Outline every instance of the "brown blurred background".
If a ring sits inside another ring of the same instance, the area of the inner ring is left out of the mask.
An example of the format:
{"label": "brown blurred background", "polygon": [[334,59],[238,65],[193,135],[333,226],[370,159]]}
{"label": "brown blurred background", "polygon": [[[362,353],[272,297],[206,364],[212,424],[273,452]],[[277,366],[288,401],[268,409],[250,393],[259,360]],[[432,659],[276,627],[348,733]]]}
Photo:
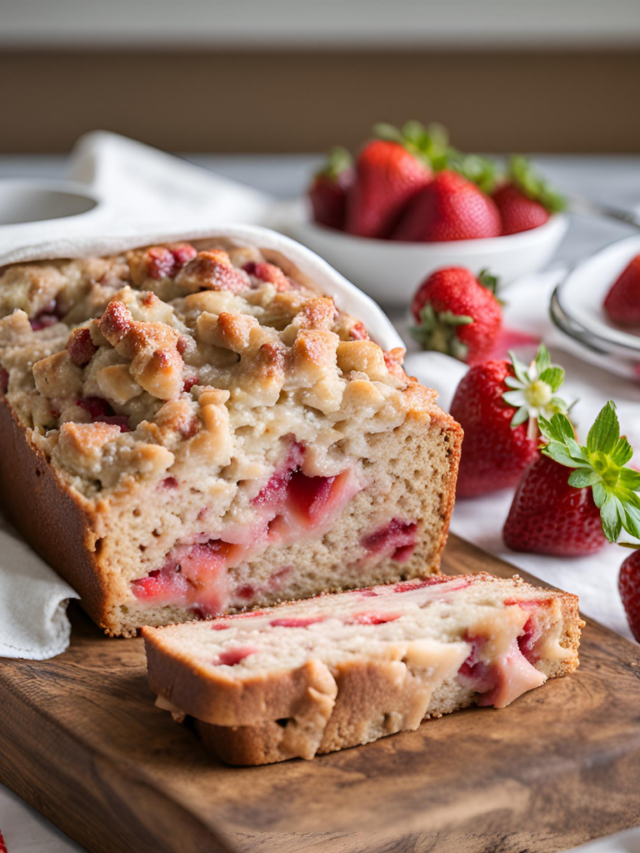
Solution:
{"label": "brown blurred background", "polygon": [[640,3],[636,0],[537,2],[450,0],[448,4],[398,0],[394,3],[326,0],[321,5],[292,0],[237,0],[232,4],[193,0],[129,3],[124,0],[0,0],[0,108],[3,116],[0,153],[67,151],[82,132],[97,128],[113,130],[169,150],[213,152],[316,152],[337,143],[356,147],[375,121],[438,120],[449,126],[454,142],[462,148],[491,151],[586,152],[640,152]]}

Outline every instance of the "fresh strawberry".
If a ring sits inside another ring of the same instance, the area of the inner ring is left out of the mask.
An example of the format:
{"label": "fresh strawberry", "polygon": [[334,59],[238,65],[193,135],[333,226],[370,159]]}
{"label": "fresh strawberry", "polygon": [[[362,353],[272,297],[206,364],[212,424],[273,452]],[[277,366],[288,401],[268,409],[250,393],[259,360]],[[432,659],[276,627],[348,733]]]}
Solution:
{"label": "fresh strawberry", "polygon": [[417,242],[443,242],[500,236],[502,228],[499,212],[493,200],[474,183],[455,171],[447,169],[438,173],[431,183],[418,193],[408,206],[392,236],[394,240]]}
{"label": "fresh strawberry", "polygon": [[0,833],[0,853],[7,853],[7,849],[1,832]]}
{"label": "fresh strawberry", "polygon": [[616,323],[627,326],[640,326],[640,255],[633,258],[617,279],[607,294],[604,304],[604,308],[611,320]]}
{"label": "fresh strawberry", "polygon": [[464,429],[464,439],[457,486],[457,497],[473,497],[517,485],[524,470],[539,454],[538,446],[537,418],[542,415],[548,418],[557,412],[567,412],[567,405],[556,394],[564,379],[564,369],[552,365],[546,347],[541,346],[536,359],[528,368],[511,353],[511,360],[492,360],[471,367],[458,385],[449,411]]}
{"label": "fresh strawberry", "polygon": [[344,228],[345,220],[347,191],[353,182],[354,176],[351,156],[347,150],[337,146],[330,152],[327,162],[315,175],[308,192],[309,197],[312,207],[314,221],[321,225],[340,230]]}
{"label": "fresh strawberry", "polygon": [[496,279],[483,273],[477,279],[467,268],[453,267],[439,270],[431,274],[418,288],[412,302],[412,313],[418,325],[410,331],[424,349],[439,351],[453,356],[469,364],[476,364],[484,360],[493,347],[501,326],[502,318],[501,307],[492,290],[496,288]]}
{"label": "fresh strawberry", "polygon": [[502,221],[502,235],[508,235],[534,229],[546,223],[550,217],[550,213],[538,202],[529,198],[515,185],[511,183],[505,183],[493,195],[493,199],[498,207]]}
{"label": "fresh strawberry", "polygon": [[518,487],[503,531],[504,541],[511,550],[566,556],[581,556],[595,553],[608,541],[615,542],[623,528],[632,536],[640,539],[640,472],[625,466],[634,453],[625,436],[620,437],[619,424],[614,403],[609,402],[600,412],[588,435],[586,445],[581,447],[576,440],[573,427],[565,414],[556,414],[549,420],[539,417],[539,429],[547,443],[541,449],[541,455],[526,470]]}
{"label": "fresh strawberry", "polygon": [[619,591],[631,631],[635,639],[640,643],[640,550],[635,549],[623,562],[619,574],[618,585]]}
{"label": "fresh strawberry", "polygon": [[373,130],[379,138],[368,143],[360,153],[356,163],[356,179],[348,194],[347,206],[346,231],[357,236],[385,239],[390,236],[404,210],[413,197],[432,180],[431,156],[438,145],[418,123],[409,122],[401,132],[388,125],[377,125]]}
{"label": "fresh strawberry", "polygon": [[565,200],[556,192],[534,171],[526,157],[514,156],[511,160],[507,181],[494,192],[493,198],[500,212],[503,236],[534,229],[546,223],[552,214],[565,208]]}
{"label": "fresh strawberry", "polygon": [[600,518],[600,512],[595,503],[590,489],[578,489],[569,485],[569,473],[565,467],[551,458],[541,455],[529,465],[521,479],[503,530],[504,543],[512,550],[568,557],[573,556],[584,556],[598,552],[606,542]]}

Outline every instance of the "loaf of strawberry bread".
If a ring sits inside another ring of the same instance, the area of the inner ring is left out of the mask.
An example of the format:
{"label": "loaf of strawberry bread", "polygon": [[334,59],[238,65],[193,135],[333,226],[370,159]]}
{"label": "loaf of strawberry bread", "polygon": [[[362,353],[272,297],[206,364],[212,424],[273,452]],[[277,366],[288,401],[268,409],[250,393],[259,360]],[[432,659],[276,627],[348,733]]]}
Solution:
{"label": "loaf of strawberry bread", "polygon": [[157,704],[180,721],[190,715],[203,741],[225,762],[243,765],[267,764],[295,757],[310,759],[317,755],[365,743],[399,731],[416,729],[424,717],[437,717],[473,704],[503,708],[525,692],[577,668],[581,623],[576,596],[533,587],[517,577],[503,581],[486,574],[452,577],[441,576],[334,594],[198,624],[144,629],[150,687],[158,695]]}
{"label": "loaf of strawberry bread", "polygon": [[8,265],[0,272],[0,490],[13,521],[43,557],[76,588],[89,615],[111,635],[132,635],[142,626],[205,618],[323,592],[411,578],[437,572],[452,509],[461,439],[460,427],[435,405],[435,394],[407,376],[401,366],[403,350],[384,351],[370,339],[364,324],[342,312],[281,254],[214,240],[139,248],[116,256]]}

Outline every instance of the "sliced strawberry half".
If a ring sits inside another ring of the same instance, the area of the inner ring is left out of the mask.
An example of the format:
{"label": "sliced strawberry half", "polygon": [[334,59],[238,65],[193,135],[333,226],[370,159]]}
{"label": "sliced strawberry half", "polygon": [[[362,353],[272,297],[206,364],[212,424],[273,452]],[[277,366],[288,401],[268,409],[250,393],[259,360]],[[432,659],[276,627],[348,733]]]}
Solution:
{"label": "sliced strawberry half", "polygon": [[345,620],[345,624],[354,625],[377,625],[384,624],[398,620],[404,614],[397,613],[363,612],[352,616]]}
{"label": "sliced strawberry half", "polygon": [[229,597],[227,571],[227,566],[237,561],[242,547],[219,540],[209,540],[189,546],[183,545],[174,548],[162,567],[149,573],[146,577],[134,580],[132,584],[133,593],[138,599],[161,604],[174,604],[191,608],[200,615],[205,617],[222,613],[226,608]]}
{"label": "sliced strawberry half", "polygon": [[104,423],[118,425],[122,433],[131,431],[127,416],[116,414],[113,409],[107,401],[94,395],[76,400],[76,405],[88,412],[93,423]]}
{"label": "sliced strawberry half", "polygon": [[300,628],[306,628],[313,624],[315,624],[324,621],[325,616],[318,616],[316,617],[284,617],[271,620],[269,624],[273,627]]}
{"label": "sliced strawberry half", "polygon": [[214,665],[221,665],[234,666],[240,663],[251,655],[259,652],[258,648],[251,646],[242,646],[224,650],[219,654],[218,658],[214,661]]}
{"label": "sliced strawberry half", "polygon": [[362,537],[360,543],[370,554],[381,555],[391,555],[393,559],[399,562],[405,562],[410,559],[418,543],[417,523],[413,521],[399,518],[394,518],[385,525]]}

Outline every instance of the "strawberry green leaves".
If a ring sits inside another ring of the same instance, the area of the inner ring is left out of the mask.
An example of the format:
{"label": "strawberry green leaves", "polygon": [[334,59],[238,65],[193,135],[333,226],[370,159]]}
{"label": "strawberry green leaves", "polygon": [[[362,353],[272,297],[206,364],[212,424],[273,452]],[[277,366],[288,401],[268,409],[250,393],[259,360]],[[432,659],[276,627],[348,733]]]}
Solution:
{"label": "strawberry green leaves", "polygon": [[335,181],[339,178],[342,173],[352,168],[353,163],[351,155],[348,150],[343,147],[337,146],[330,150],[326,163],[323,166],[316,174],[325,176]]}
{"label": "strawberry green leaves", "polygon": [[376,138],[399,143],[437,172],[447,169],[455,171],[476,185],[485,193],[491,194],[495,188],[497,171],[494,163],[487,158],[476,154],[465,154],[449,145],[449,137],[447,129],[438,123],[431,123],[426,127],[416,120],[406,122],[401,130],[387,123],[379,123],[374,126],[373,133]]}
{"label": "strawberry green leaves", "polygon": [[468,347],[457,337],[456,332],[457,327],[474,323],[473,317],[466,315],[456,315],[451,311],[443,311],[436,313],[431,303],[426,303],[420,313],[420,325],[410,329],[412,336],[423,348],[449,354],[460,360],[464,360],[468,353]]}
{"label": "strawberry green leaves", "polygon": [[503,400],[509,405],[516,408],[511,424],[512,428],[542,416],[549,418],[558,413],[566,414],[569,409],[565,401],[556,394],[564,381],[565,373],[562,368],[551,363],[550,354],[545,346],[541,345],[535,360],[529,367],[520,362],[514,354],[510,353],[515,376],[508,376],[504,382],[511,390],[503,394]]}
{"label": "strawberry green leaves", "polygon": [[566,199],[549,185],[533,168],[528,159],[520,155],[511,156],[509,167],[509,178],[522,193],[533,200],[538,202],[550,213],[555,213],[563,210],[567,207]]}
{"label": "strawberry green leaves", "polygon": [[418,121],[413,120],[407,122],[399,129],[387,123],[374,124],[373,133],[376,138],[399,143],[417,157],[436,171],[446,168],[449,148],[447,130],[441,125],[433,123],[426,128]]}
{"label": "strawberry green leaves", "polygon": [[485,193],[489,194],[493,193],[496,184],[497,170],[495,164],[487,158],[480,155],[470,154],[464,154],[453,148],[448,148],[446,167],[455,171],[476,185]]}
{"label": "strawberry green leaves", "polygon": [[619,433],[619,425],[614,403],[610,402],[601,410],[587,436],[587,450],[591,453],[611,454],[617,449],[617,445],[620,438]]}
{"label": "strawberry green leaves", "polygon": [[499,286],[499,277],[495,276],[490,273],[488,268],[485,268],[477,275],[477,282],[490,291],[496,296]]}
{"label": "strawberry green leaves", "polygon": [[591,487],[594,500],[600,511],[604,533],[609,541],[616,542],[623,528],[631,537],[640,538],[640,496],[636,493],[640,488],[640,472],[626,467],[634,452],[625,436],[621,436],[615,404],[609,401],[599,414],[588,435],[586,445],[579,445],[569,419],[562,413],[555,414],[550,420],[540,416],[539,428],[542,435],[548,442],[540,451],[560,464],[574,469],[569,478],[569,485],[578,488]]}

